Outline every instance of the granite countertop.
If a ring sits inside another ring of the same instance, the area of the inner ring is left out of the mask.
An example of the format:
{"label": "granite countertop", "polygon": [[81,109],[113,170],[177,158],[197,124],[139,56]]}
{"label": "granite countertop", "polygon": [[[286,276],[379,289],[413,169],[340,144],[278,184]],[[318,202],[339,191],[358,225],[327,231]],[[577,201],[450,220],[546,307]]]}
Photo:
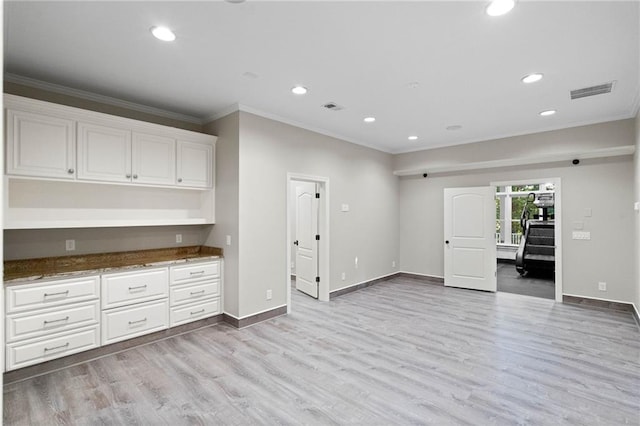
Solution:
{"label": "granite countertop", "polygon": [[4,261],[4,285],[24,284],[43,279],[98,274],[123,270],[161,266],[219,258],[223,256],[223,250],[220,248],[204,246],[185,247],[118,252],[56,257]]}

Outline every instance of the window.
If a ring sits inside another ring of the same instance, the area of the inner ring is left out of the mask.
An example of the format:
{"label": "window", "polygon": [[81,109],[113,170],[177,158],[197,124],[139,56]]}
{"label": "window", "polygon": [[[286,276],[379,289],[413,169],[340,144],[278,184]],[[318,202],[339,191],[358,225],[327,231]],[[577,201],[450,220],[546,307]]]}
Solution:
{"label": "window", "polygon": [[[553,193],[555,189],[553,183],[537,183],[533,184],[506,186],[497,187],[496,194],[496,240],[497,244],[506,245],[519,245],[523,232],[520,222],[521,215],[523,210],[527,204],[527,198],[529,193]],[[541,213],[535,205],[529,204],[527,208],[529,211],[529,217],[537,219]],[[553,208],[549,208],[550,219],[553,219]]]}

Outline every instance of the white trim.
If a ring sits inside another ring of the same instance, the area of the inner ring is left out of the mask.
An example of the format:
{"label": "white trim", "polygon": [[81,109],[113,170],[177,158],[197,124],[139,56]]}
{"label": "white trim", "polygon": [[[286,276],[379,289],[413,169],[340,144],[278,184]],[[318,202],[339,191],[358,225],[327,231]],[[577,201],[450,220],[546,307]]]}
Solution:
{"label": "white trim", "polygon": [[[640,311],[637,306],[633,303],[631,304],[635,312],[637,318],[640,318]],[[636,322],[639,327],[640,327],[640,323],[639,325],[637,321]],[[634,319],[635,321],[635,318]]]}
{"label": "white trim", "polygon": [[330,294],[333,293],[346,289],[356,286],[368,283],[374,281],[389,277],[394,276],[398,274],[398,272],[393,272],[388,274],[373,278],[353,284],[347,285],[347,286],[336,289],[330,291]]}
{"label": "white trim", "polygon": [[621,304],[630,305],[634,307],[635,309],[635,305],[631,302],[612,299],[608,299],[596,297],[564,293],[563,295],[565,296],[574,297],[582,299],[586,299],[595,300],[606,302],[617,303]]}
{"label": "white trim", "polygon": [[637,116],[639,111],[640,111],[640,88],[636,93],[632,102],[631,106],[632,118],[636,117]]}
{"label": "white trim", "polygon": [[530,165],[546,163],[555,163],[563,161],[570,161],[574,159],[587,159],[612,157],[633,155],[635,151],[635,145],[622,146],[592,150],[590,151],[558,154],[543,156],[504,159],[439,166],[424,166],[419,168],[393,171],[393,174],[397,176],[408,176],[426,173],[441,173],[461,171],[470,171],[494,168],[500,168],[525,165]]}
{"label": "white trim", "polygon": [[4,73],[4,81],[39,89],[59,94],[66,95],[85,100],[98,102],[107,105],[119,107],[167,118],[183,121],[200,125],[205,124],[202,119],[194,116],[174,112],[159,108],[144,105],[108,96],[47,82],[31,78],[9,73]]}
{"label": "white trim", "polygon": [[562,302],[563,275],[562,244],[562,225],[561,178],[557,177],[553,178],[535,178],[520,180],[516,180],[491,182],[490,185],[495,187],[511,185],[522,185],[541,182],[554,183],[554,213],[555,217],[554,221],[555,257],[555,276],[554,280],[555,292],[555,301]]}
{"label": "white trim", "polygon": [[[296,127],[346,142],[369,148],[380,152],[391,153],[391,151],[383,149],[372,144],[367,143],[360,140],[347,137],[330,131],[325,129],[313,126],[294,120],[248,106],[240,104],[239,103],[238,108],[239,111],[245,112]],[[230,113],[227,109],[227,115]]]}
{"label": "white trim", "polygon": [[523,136],[532,135],[549,132],[605,123],[635,118],[635,114],[630,113],[626,114],[620,114],[604,118],[574,122],[562,125],[532,129],[509,133],[505,133],[481,138],[467,139],[450,143],[443,143],[426,146],[418,147],[406,150],[400,150],[388,151],[393,154],[401,154],[455,146],[490,141]]}
{"label": "white trim", "polygon": [[286,178],[286,240],[285,244],[286,256],[286,276],[287,314],[291,313],[291,275],[290,271],[291,259],[290,240],[291,242],[291,228],[290,224],[293,219],[290,214],[291,204],[290,190],[292,181],[301,181],[314,182],[319,184],[319,193],[321,194],[319,210],[319,227],[318,231],[321,236],[319,249],[318,253],[319,257],[319,275],[321,278],[318,290],[318,301],[329,301],[330,293],[330,183],[329,178],[318,176],[288,172]]}
{"label": "white trim", "polygon": [[224,108],[219,111],[206,116],[202,120],[203,124],[207,124],[227,116],[241,109],[239,103],[234,103]]}
{"label": "white trim", "polygon": [[234,319],[239,321],[248,318],[268,312],[276,310],[286,306],[288,306],[284,304],[278,306],[262,310],[251,314],[245,315],[241,317],[237,317],[224,311],[223,310],[223,315],[226,315]]}

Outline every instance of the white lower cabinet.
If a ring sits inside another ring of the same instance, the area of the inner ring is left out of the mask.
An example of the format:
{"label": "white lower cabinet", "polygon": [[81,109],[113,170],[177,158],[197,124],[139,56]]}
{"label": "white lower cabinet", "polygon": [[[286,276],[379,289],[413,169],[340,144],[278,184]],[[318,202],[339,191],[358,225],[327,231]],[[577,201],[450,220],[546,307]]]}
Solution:
{"label": "white lower cabinet", "polygon": [[10,371],[158,331],[216,315],[222,313],[222,260],[191,261],[177,266],[144,268],[71,278],[51,279],[25,284],[5,286],[6,313],[5,324],[5,370]]}
{"label": "white lower cabinet", "polygon": [[72,354],[100,346],[100,317],[99,300],[100,276],[96,275],[69,279],[48,280],[28,284],[5,287],[6,310],[5,327],[6,352],[5,361],[5,370],[12,370]]}
{"label": "white lower cabinet", "polygon": [[131,306],[103,311],[102,316],[102,345],[113,343],[168,328],[168,303],[166,298],[163,300],[138,304]]}
{"label": "white lower cabinet", "polygon": [[171,279],[170,288],[170,327],[213,316],[221,313],[221,260],[217,260],[170,267],[170,275]]}
{"label": "white lower cabinet", "polygon": [[210,300],[182,306],[172,308],[170,314],[170,322],[171,326],[175,326],[194,321],[212,316],[221,313],[220,298],[210,299]]}
{"label": "white lower cabinet", "polygon": [[91,349],[100,346],[100,326],[98,324],[85,328],[79,329],[66,333],[59,333],[43,339],[31,339],[23,342],[8,344],[6,347],[6,354],[7,370],[11,370],[47,361]]}

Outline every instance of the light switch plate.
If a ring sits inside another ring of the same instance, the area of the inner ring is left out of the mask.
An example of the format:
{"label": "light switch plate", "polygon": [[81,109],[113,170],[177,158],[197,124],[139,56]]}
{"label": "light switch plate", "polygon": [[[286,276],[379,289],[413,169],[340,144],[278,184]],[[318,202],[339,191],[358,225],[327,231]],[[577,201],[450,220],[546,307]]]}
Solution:
{"label": "light switch plate", "polygon": [[573,221],[573,229],[576,230],[582,230],[584,226],[584,222],[579,221],[575,221],[574,223]]}
{"label": "light switch plate", "polygon": [[573,231],[572,236],[573,239],[576,240],[590,240],[590,232],[588,231]]}
{"label": "light switch plate", "polygon": [[634,205],[634,209],[636,212],[640,211],[640,202],[635,202]]}
{"label": "light switch plate", "polygon": [[341,209],[342,212],[349,212],[349,208],[350,209],[348,204],[342,204]]}

